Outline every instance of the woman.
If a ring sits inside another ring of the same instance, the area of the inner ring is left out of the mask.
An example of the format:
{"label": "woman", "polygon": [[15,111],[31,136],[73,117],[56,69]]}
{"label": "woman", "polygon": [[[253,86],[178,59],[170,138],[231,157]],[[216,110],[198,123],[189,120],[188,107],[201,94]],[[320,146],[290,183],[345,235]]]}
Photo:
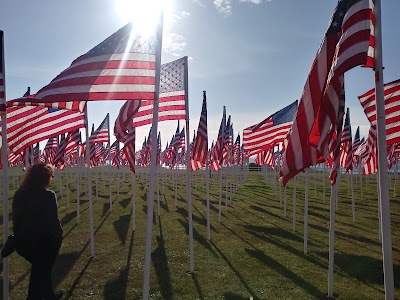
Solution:
{"label": "woman", "polygon": [[28,295],[28,300],[44,299],[61,299],[62,292],[55,293],[53,290],[51,274],[53,266],[61,245],[63,232],[58,216],[58,209],[56,195],[53,191],[47,189],[51,182],[54,175],[54,167],[48,164],[42,163],[36,163],[28,171],[20,187],[16,192],[13,199],[13,224],[15,239],[15,246],[17,253],[23,257],[32,264]]}

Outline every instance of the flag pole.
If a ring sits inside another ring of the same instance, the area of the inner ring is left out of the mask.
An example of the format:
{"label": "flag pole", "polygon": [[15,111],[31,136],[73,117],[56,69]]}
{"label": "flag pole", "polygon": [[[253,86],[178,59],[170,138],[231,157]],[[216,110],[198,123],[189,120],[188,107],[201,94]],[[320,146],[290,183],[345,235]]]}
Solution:
{"label": "flag pole", "polygon": [[90,143],[89,138],[88,117],[88,104],[86,104],[85,115],[85,121],[86,149],[87,166],[88,188],[88,199],[89,203],[90,233],[90,241],[91,257],[94,257],[94,238],[93,219],[93,215],[92,194],[92,181],[91,177],[90,160]]}
{"label": "flag pole", "polygon": [[308,250],[308,203],[309,183],[309,168],[306,168],[305,171],[305,196],[304,215],[304,254],[307,254]]}
{"label": "flag pole", "polygon": [[[6,97],[5,84],[5,71],[4,48],[4,33],[0,29],[0,50],[2,54],[0,58],[2,61],[2,70],[0,70],[0,76],[3,76],[4,98],[3,100],[0,96],[0,106],[2,125],[2,146],[1,148],[3,184],[3,238],[4,244],[7,239],[9,235],[9,222],[8,218],[9,214],[8,209],[8,190],[9,186],[8,181],[8,153],[6,120],[6,108],[5,101]],[[3,258],[3,299],[8,300],[9,298],[9,258]]]}
{"label": "flag pole", "polygon": [[[222,160],[218,162],[220,163],[219,177],[219,182],[220,186],[219,193],[219,207],[218,222],[221,223],[221,209],[222,203],[221,205],[222,197],[222,181],[223,173],[222,175],[223,167],[223,160]],[[222,157],[223,150],[224,144],[224,136],[226,117],[226,109],[224,105],[223,107],[223,118],[221,132],[221,153],[220,157]],[[218,142],[218,136],[217,138],[217,144]]]}
{"label": "flag pole", "polygon": [[160,84],[161,51],[162,47],[163,15],[163,10],[160,17],[160,26],[157,38],[158,40],[155,58],[155,87],[153,109],[152,130],[151,135],[152,141],[151,150],[152,156],[151,154],[150,176],[147,211],[146,228],[145,259],[144,266],[143,300],[147,300],[149,298],[150,280],[150,268],[151,254],[152,234],[154,199],[154,192],[155,176],[157,168],[157,162],[156,164],[157,155],[153,155],[157,153],[158,142],[157,144],[158,122],[159,92]]}
{"label": "flag pole", "polygon": [[375,0],[374,14],[375,18],[375,51],[374,55],[375,59],[375,76],[376,100],[377,122],[377,138],[378,160],[378,172],[380,187],[379,192],[380,212],[381,216],[380,220],[381,224],[383,263],[385,295],[385,300],[394,299],[394,284],[393,271],[392,248],[390,212],[390,207],[388,185],[387,158],[386,127],[383,78],[382,44],[381,27],[381,0]]}
{"label": "flag pole", "polygon": [[185,86],[185,93],[186,127],[186,186],[188,202],[188,215],[189,245],[190,267],[190,273],[194,274],[194,260],[193,237],[193,227],[192,218],[193,220],[192,211],[193,210],[192,203],[192,199],[191,182],[190,159],[190,141],[189,118],[189,102],[188,98],[189,94],[188,85],[188,58],[189,57],[185,56],[184,78]]}

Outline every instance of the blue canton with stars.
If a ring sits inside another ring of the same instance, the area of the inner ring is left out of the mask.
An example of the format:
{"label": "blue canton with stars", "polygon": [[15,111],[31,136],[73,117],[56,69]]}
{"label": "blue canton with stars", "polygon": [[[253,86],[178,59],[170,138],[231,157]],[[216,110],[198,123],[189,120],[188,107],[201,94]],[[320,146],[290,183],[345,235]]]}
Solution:
{"label": "blue canton with stars", "polygon": [[184,74],[185,58],[182,58],[175,61],[165,64],[161,65],[160,76],[160,93],[165,93],[179,91],[184,91],[185,88],[184,83]]}
{"label": "blue canton with stars", "polygon": [[327,34],[332,33],[337,33],[341,31],[341,29],[343,21],[345,15],[349,9],[351,7],[358,2],[363,1],[365,0],[339,0],[334,12],[327,31]]}

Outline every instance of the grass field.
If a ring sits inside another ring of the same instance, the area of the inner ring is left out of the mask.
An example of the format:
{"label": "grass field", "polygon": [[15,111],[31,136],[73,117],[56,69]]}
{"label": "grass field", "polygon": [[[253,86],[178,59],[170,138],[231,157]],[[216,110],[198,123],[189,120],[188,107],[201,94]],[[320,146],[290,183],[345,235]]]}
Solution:
{"label": "grass field", "polygon": [[[205,185],[203,181],[193,184],[193,221],[195,274],[189,274],[188,219],[185,182],[182,175],[178,186],[177,201],[169,178],[160,189],[160,217],[157,216],[157,196],[155,197],[150,288],[151,299],[272,299],[326,299],[327,285],[329,218],[329,185],[326,179],[326,201],[322,195],[322,174],[311,174],[309,185],[308,255],[303,254],[304,174],[299,175],[297,181],[296,226],[293,232],[292,216],[293,182],[288,183],[286,217],[279,201],[279,188],[274,189],[272,183],[266,181],[261,172],[249,172],[249,176],[239,187],[232,202],[225,208],[225,193],[223,193],[222,222],[218,223],[218,199],[219,192],[218,177],[211,179],[210,195],[211,203],[211,241],[207,241],[206,218]],[[87,196],[82,191],[80,205],[80,224],[76,219],[76,184],[69,184],[70,204],[68,209],[65,181],[61,198],[57,180],[52,187],[59,196],[59,214],[64,230],[64,241],[54,270],[55,286],[65,292],[64,299],[141,299],[143,287],[144,257],[147,203],[147,188],[145,179],[139,177],[135,185],[136,197],[136,231],[131,231],[131,215],[132,209],[130,176],[127,172],[121,183],[119,196],[117,192],[117,179],[113,180],[113,210],[109,211],[109,181],[99,173],[99,198],[93,197],[95,240],[95,256],[90,258],[89,221]],[[338,209],[336,213],[334,295],[336,299],[384,299],[381,244],[379,240],[376,183],[375,176],[363,180],[363,199],[360,199],[359,181],[355,189],[356,209],[356,223],[352,222],[351,197],[348,193],[347,179],[342,174]],[[10,299],[26,299],[30,265],[15,253],[10,256]],[[396,299],[400,298],[400,182],[398,182],[399,196],[393,197],[393,184],[391,188],[391,213]],[[15,190],[11,184],[10,203]],[[280,192],[283,199],[283,187]]]}

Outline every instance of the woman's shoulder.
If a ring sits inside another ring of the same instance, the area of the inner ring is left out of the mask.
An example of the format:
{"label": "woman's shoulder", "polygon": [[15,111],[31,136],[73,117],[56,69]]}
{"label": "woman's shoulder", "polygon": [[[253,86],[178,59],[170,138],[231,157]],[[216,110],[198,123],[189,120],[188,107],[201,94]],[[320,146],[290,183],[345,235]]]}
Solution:
{"label": "woman's shoulder", "polygon": [[51,196],[56,196],[56,194],[53,190],[49,189],[45,189],[45,193]]}

